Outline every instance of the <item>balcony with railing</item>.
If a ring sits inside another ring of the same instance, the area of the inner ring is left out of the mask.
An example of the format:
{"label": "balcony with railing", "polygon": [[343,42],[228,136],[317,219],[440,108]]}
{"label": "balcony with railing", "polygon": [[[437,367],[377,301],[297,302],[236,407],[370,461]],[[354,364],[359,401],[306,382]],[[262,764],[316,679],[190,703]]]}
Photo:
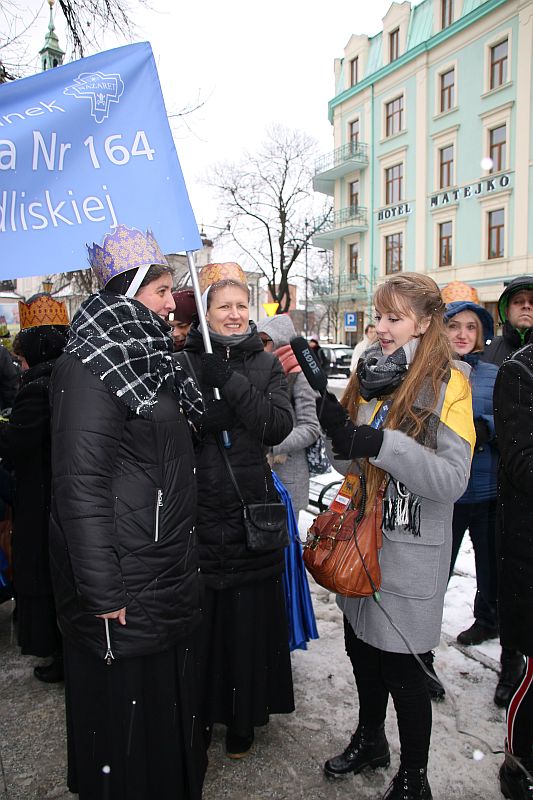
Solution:
{"label": "balcony with railing", "polygon": [[347,273],[341,272],[341,274],[332,276],[324,279],[318,279],[313,282],[313,298],[318,301],[327,299],[331,301],[337,300],[341,301],[350,299],[354,301],[360,300],[367,301],[370,288],[369,279],[360,272],[356,273]]}
{"label": "balcony with railing", "polygon": [[318,158],[315,164],[315,172],[313,180],[313,187],[315,191],[334,196],[335,181],[356,170],[364,169],[368,164],[368,145],[360,142],[348,142],[335,150]]}
{"label": "balcony with railing", "polygon": [[357,233],[365,232],[368,228],[367,217],[367,208],[360,206],[350,206],[333,212],[325,223],[317,222],[316,227],[321,226],[320,230],[312,236],[312,244],[316,247],[328,249],[333,249],[334,242],[339,239]]}

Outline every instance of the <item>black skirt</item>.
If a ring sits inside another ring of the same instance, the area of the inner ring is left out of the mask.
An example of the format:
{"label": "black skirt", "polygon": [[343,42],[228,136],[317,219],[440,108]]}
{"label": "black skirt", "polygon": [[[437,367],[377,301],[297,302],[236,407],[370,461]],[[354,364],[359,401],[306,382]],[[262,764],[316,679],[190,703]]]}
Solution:
{"label": "black skirt", "polygon": [[223,723],[239,734],[247,734],[255,727],[267,724],[271,713],[291,713],[294,709],[292,676],[288,638],[288,626],[282,580],[280,576],[235,588],[220,590],[206,588],[203,606],[203,623],[200,631],[199,670],[202,680],[204,720],[209,723]]}
{"label": "black skirt", "polygon": [[194,646],[190,641],[182,641],[171,649],[157,654],[119,660],[108,665],[104,661],[64,641],[68,764],[68,788],[84,800],[200,800],[207,761],[201,720],[199,716]]}

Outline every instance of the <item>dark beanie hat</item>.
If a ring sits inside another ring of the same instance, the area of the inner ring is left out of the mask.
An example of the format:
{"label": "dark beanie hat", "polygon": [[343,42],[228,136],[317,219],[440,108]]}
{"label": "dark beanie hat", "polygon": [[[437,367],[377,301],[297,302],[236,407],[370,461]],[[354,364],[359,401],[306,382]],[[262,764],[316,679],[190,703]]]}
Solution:
{"label": "dark beanie hat", "polygon": [[175,292],[172,295],[176,306],[174,311],[170,312],[169,319],[171,321],[190,324],[197,313],[193,289],[183,289]]}

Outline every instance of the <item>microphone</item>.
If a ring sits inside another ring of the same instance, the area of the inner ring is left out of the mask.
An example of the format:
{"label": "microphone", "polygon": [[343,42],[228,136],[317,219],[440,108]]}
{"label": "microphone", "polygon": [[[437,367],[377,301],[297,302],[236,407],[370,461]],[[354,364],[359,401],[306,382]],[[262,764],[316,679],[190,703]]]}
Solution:
{"label": "microphone", "polygon": [[315,356],[313,350],[309,345],[306,339],[300,335],[290,340],[290,344],[294,354],[308,382],[312,388],[323,395],[327,388],[327,377]]}

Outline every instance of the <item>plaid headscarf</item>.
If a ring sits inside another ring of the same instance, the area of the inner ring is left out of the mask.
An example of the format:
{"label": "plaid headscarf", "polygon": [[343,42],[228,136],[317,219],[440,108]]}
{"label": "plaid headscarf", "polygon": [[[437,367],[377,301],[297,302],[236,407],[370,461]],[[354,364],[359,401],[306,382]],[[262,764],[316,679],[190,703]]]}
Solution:
{"label": "plaid headscarf", "polygon": [[170,380],[174,382],[183,410],[195,425],[204,410],[201,393],[194,382],[172,357],[173,347],[168,324],[140,302],[123,296],[103,291],[91,296],[81,305],[72,322],[68,342],[64,351],[78,357],[105,385],[108,390],[141,417],[148,418],[157,401],[157,393],[163,384]]}

